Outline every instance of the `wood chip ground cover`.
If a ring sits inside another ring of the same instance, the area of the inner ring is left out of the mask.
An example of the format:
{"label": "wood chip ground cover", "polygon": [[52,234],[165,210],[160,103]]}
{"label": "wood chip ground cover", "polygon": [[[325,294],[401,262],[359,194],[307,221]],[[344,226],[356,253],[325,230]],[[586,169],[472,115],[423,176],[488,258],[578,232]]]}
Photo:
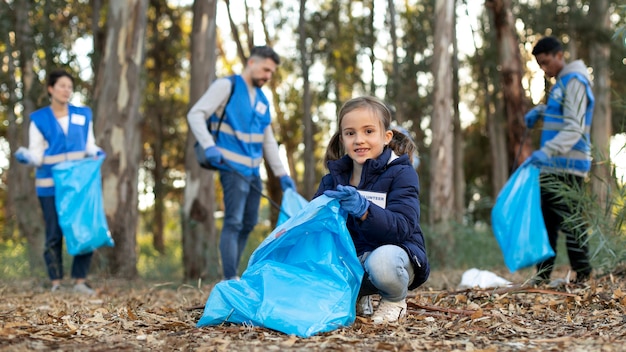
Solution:
{"label": "wood chip ground cover", "polygon": [[[583,285],[567,284],[557,288],[517,286],[490,290],[477,289],[455,290],[431,284],[409,293],[407,317],[403,323],[378,326],[359,316],[352,326],[304,339],[263,328],[228,324],[201,328],[196,327],[211,289],[210,285],[195,287],[170,283],[143,283],[114,280],[100,280],[96,284],[98,295],[90,297],[70,292],[51,293],[37,281],[0,282],[0,351],[285,351],[605,351],[626,351],[626,286],[623,273],[613,273],[593,280]],[[446,273],[434,273],[433,277]]]}

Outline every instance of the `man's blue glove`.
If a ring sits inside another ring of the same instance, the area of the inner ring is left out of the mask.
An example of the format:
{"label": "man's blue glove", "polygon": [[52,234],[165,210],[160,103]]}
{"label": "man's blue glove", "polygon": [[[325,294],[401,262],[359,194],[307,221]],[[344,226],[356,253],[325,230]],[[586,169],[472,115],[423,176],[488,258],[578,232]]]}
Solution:
{"label": "man's blue glove", "polygon": [[546,107],[544,104],[540,104],[535,107],[528,112],[524,117],[525,122],[527,127],[529,128],[533,128],[538,119],[542,117]]}
{"label": "man's blue glove", "polygon": [[14,154],[17,161],[23,164],[25,164],[29,165],[33,164],[32,159],[31,159],[29,150],[23,147],[19,147],[15,154]]}
{"label": "man's blue glove", "polygon": [[548,163],[550,158],[541,150],[537,150],[532,153],[528,159],[528,162],[533,165],[537,166],[541,166],[542,164],[546,164]]}
{"label": "man's blue glove", "polygon": [[355,187],[349,186],[338,185],[336,190],[328,190],[324,192],[325,195],[339,200],[341,208],[350,214],[358,218],[362,218],[365,213],[369,207],[370,202],[359,193]]}
{"label": "man's blue glove", "polygon": [[208,162],[216,167],[222,164],[223,159],[223,155],[222,154],[218,148],[214,146],[213,146],[206,148],[204,153],[207,161]]}
{"label": "man's blue glove", "polygon": [[96,152],[96,157],[101,157],[106,158],[107,155],[105,151],[101,149]]}
{"label": "man's blue glove", "polygon": [[285,175],[280,177],[280,183],[282,191],[284,191],[289,188],[294,189],[294,191],[296,187],[294,181],[287,175]]}

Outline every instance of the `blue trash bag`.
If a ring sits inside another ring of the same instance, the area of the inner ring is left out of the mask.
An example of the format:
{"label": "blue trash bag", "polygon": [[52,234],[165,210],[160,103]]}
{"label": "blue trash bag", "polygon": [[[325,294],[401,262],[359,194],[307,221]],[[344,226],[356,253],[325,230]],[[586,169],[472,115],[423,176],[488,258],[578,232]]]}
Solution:
{"label": "blue trash bag", "polygon": [[68,253],[73,256],[89,253],[100,247],[106,246],[113,247],[114,243],[109,230],[104,210],[102,192],[102,184],[100,170],[104,157],[89,158],[73,161],[66,161],[55,165],[52,169],[53,177],[55,184],[55,202],[60,226],[65,238]]}
{"label": "blue trash bag", "polygon": [[491,213],[493,231],[502,251],[505,263],[511,272],[537,264],[555,255],[548,238],[541,209],[539,174],[539,168],[527,163],[519,167],[510,178],[500,192]]}
{"label": "blue trash bag", "polygon": [[227,322],[263,327],[305,338],[320,333],[352,325],[356,316],[356,302],[364,272],[356,254],[354,246],[345,223],[347,218],[340,214],[338,200],[325,196],[320,196],[312,201],[296,215],[274,229],[252,254],[247,268],[239,280],[222,281],[215,285],[206,303],[203,315],[197,323],[198,327],[221,324]]}
{"label": "blue trash bag", "polygon": [[277,222],[277,226],[280,225],[294,215],[308,204],[308,201],[294,190],[291,188],[287,188],[283,193],[279,214]]}

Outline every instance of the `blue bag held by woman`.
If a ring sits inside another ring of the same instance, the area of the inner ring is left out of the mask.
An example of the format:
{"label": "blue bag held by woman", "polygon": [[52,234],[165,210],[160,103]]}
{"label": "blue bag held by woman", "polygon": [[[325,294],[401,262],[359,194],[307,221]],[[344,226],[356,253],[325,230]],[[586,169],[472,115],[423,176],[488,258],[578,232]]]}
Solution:
{"label": "blue bag held by woman", "polygon": [[555,255],[548,239],[541,208],[539,169],[531,164],[525,162],[513,174],[500,192],[492,211],[492,227],[496,238],[503,253],[505,264],[511,272],[534,265]]}
{"label": "blue bag held by woman", "polygon": [[104,157],[89,158],[73,161],[68,161],[57,164],[52,169],[55,186],[55,199],[59,222],[66,242],[66,246],[69,254],[74,256],[91,252],[98,248],[105,246],[113,247],[114,243],[109,230],[104,210],[102,192],[102,184],[100,170]]}
{"label": "blue bag held by woman", "polygon": [[338,201],[326,196],[322,196],[315,199],[299,212],[273,231],[252,254],[247,268],[240,280],[221,281],[214,287],[206,303],[203,315],[197,323],[198,327],[221,324],[227,322],[260,326],[301,337],[309,337],[315,334],[351,325],[356,317],[355,306],[363,275],[363,271],[346,225],[346,218],[340,214]]}

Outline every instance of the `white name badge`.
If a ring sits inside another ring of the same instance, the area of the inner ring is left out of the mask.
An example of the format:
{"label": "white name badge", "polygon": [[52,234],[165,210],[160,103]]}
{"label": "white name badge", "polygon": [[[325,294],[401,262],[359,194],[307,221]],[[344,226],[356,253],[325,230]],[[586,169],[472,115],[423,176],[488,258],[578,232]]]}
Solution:
{"label": "white name badge", "polygon": [[259,114],[264,115],[266,112],[268,107],[267,106],[267,105],[261,102],[258,102],[256,105],[255,109]]}
{"label": "white name badge", "polygon": [[86,121],[86,117],[84,115],[76,114],[72,114],[70,120],[72,124],[81,125],[79,126],[84,126]]}
{"label": "white name badge", "polygon": [[386,193],[374,192],[358,190],[359,193],[368,200],[372,203],[384,209],[386,208],[386,199],[387,195]]}

